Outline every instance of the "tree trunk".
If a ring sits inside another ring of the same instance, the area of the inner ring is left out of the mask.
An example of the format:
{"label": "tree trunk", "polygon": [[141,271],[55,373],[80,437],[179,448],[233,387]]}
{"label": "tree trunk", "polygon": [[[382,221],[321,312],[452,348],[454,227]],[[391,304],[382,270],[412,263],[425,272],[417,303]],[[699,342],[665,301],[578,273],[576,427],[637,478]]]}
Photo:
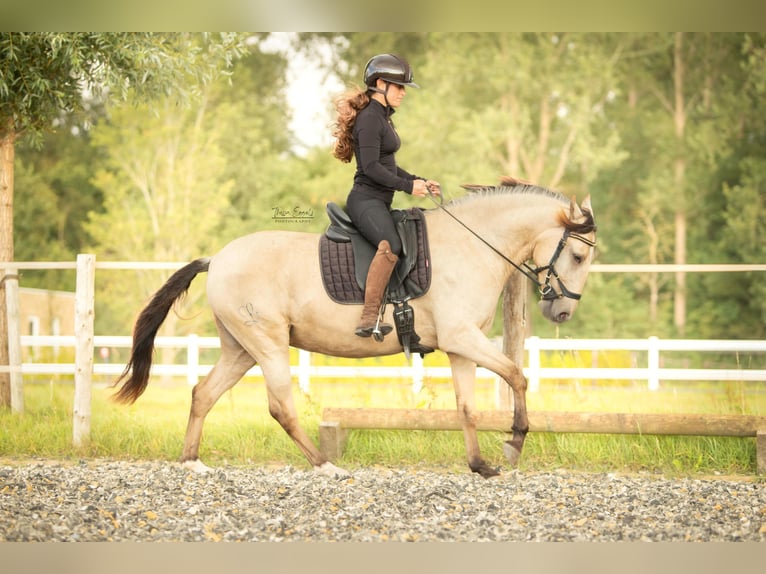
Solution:
{"label": "tree trunk", "polygon": [[[13,177],[14,149],[15,134],[12,130],[8,130],[0,140],[0,263],[13,261],[13,201],[14,181]],[[0,269],[0,366],[9,366],[6,294],[4,276],[5,278],[5,269]],[[0,408],[9,409],[11,404],[10,373],[0,373]]]}
{"label": "tree trunk", "polygon": [[[653,214],[645,213],[643,217],[645,224],[646,232],[648,239],[648,262],[651,264],[659,264],[659,238],[653,220]],[[659,315],[658,311],[659,303],[659,274],[656,272],[651,272],[647,274],[647,281],[650,295],[649,306],[649,318],[652,329],[656,326]]]}
{"label": "tree trunk", "polygon": [[[682,271],[677,271],[675,275],[674,314],[674,324],[676,328],[678,336],[682,337],[685,335],[686,317],[686,272]],[[686,214],[681,211],[677,211],[675,215],[675,264],[686,264]]]}

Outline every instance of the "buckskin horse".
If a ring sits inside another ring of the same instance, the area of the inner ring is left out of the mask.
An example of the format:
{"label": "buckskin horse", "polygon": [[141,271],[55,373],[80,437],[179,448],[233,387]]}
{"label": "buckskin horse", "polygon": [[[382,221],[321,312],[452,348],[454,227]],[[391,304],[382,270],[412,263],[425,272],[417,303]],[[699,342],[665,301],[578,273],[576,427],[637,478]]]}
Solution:
{"label": "buckskin horse", "polygon": [[[593,259],[596,228],[589,195],[580,205],[554,191],[505,177],[497,186],[463,186],[473,193],[424,211],[430,248],[431,282],[427,293],[411,301],[416,330],[423,345],[448,354],[470,469],[486,478],[499,473],[481,457],[476,428],[474,385],[477,365],[499,375],[512,389],[514,400],[512,435],[503,448],[510,465],[516,466],[529,428],[525,396],[527,384],[521,366],[514,363],[487,338],[502,291],[511,273],[522,272],[540,288],[539,307],[544,317],[557,324],[569,320],[575,310]],[[316,471],[331,476],[349,475],[322,455],[299,423],[293,397],[289,358],[289,346],[333,356],[360,358],[402,353],[400,342],[392,335],[381,341],[355,336],[354,329],[359,313],[358,305],[343,305],[331,300],[323,287],[318,252],[319,234],[268,229],[235,239],[214,256],[196,259],[172,274],[139,315],[134,327],[132,351],[113,399],[130,404],[142,394],[148,383],[156,333],[176,300],[182,296],[198,273],[207,272],[207,296],[220,338],[221,356],[207,377],[194,386],[181,463],[201,473],[209,469],[198,458],[204,418],[224,392],[233,387],[253,365],[259,364],[266,382],[269,411],[296,444]],[[383,319],[391,322],[392,309],[387,305]]]}

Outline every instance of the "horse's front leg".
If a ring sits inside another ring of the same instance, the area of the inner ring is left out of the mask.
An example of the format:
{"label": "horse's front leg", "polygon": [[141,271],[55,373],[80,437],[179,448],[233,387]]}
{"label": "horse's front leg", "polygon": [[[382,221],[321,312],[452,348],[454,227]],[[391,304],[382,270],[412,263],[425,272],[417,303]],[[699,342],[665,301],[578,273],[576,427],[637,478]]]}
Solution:
{"label": "horse's front leg", "polygon": [[512,467],[517,467],[529,427],[526,403],[526,399],[527,381],[522,370],[513,363],[510,363],[513,365],[512,372],[510,379],[506,379],[513,392],[514,402],[514,420],[512,428],[512,439],[504,443],[504,454]]}
{"label": "horse's front leg", "polygon": [[498,475],[498,470],[491,467],[485,462],[481,456],[476,427],[475,402],[475,386],[476,364],[462,356],[452,353],[448,354],[452,370],[458,412],[460,417],[463,431],[469,467],[475,472],[486,478]]}
{"label": "horse's front leg", "polygon": [[[527,382],[523,374],[523,370],[501,352],[477,327],[475,330],[455,332],[457,336],[452,342],[448,341],[441,348],[449,354],[451,359],[453,354],[461,357],[457,362],[459,375],[464,378],[467,367],[460,359],[487,368],[502,378],[512,388],[514,399],[514,419],[512,427],[512,438],[504,444],[504,454],[512,466],[517,466],[529,426],[526,405],[526,396]],[[473,381],[470,385],[471,401],[473,396]],[[467,385],[460,384],[460,388],[465,393]],[[453,375],[455,371],[455,364],[453,360]],[[474,372],[472,380],[476,378]]]}

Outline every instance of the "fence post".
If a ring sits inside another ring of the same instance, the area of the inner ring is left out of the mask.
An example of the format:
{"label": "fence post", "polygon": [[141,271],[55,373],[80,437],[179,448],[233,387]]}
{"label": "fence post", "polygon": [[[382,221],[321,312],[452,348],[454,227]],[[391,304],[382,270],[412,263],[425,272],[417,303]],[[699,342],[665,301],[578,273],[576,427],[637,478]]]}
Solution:
{"label": "fence post", "polygon": [[310,376],[311,356],[310,352],[299,348],[298,353],[298,373],[299,387],[303,393],[309,394],[310,389]]}
{"label": "fence post", "polygon": [[24,409],[23,380],[21,371],[22,363],[22,356],[20,334],[20,310],[18,276],[18,270],[8,268],[4,276],[6,291],[8,362],[10,373],[10,394],[12,412],[23,413]]}
{"label": "fence post", "polygon": [[536,336],[532,336],[527,339],[526,344],[529,360],[529,364],[527,376],[529,392],[536,392],[539,390],[540,380],[540,367],[541,363],[540,358],[540,338]]}
{"label": "fence post", "polygon": [[414,394],[418,393],[422,390],[423,386],[424,373],[423,358],[419,353],[417,353],[411,356],[412,361],[411,365],[413,386],[412,389]]}
{"label": "fence post", "polygon": [[95,268],[95,255],[89,254],[78,254],[76,269],[75,322],[74,328],[76,340],[75,357],[73,427],[73,443],[76,448],[85,444],[90,437],[91,401],[91,390],[93,367],[94,333]]}
{"label": "fence post", "polygon": [[189,334],[187,338],[187,384],[192,386],[197,384],[199,373],[199,342],[197,334]]}
{"label": "fence post", "polygon": [[648,388],[651,392],[659,389],[659,373],[658,373],[660,365],[659,354],[659,339],[655,336],[650,336],[648,339],[648,373],[647,377],[648,381]]}
{"label": "fence post", "polygon": [[[503,293],[503,353],[522,370],[524,366],[524,342],[526,335],[526,319],[525,315],[527,295],[527,279],[519,273],[513,272],[507,281]],[[510,410],[513,404],[512,391],[509,385],[501,381],[498,390],[497,404],[500,410]]]}

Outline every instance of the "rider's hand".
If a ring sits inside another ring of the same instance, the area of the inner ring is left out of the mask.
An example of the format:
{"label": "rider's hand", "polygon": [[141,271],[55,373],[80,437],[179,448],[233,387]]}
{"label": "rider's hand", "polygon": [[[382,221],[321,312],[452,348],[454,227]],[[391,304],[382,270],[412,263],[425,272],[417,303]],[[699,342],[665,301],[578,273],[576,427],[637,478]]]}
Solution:
{"label": "rider's hand", "polygon": [[425,197],[430,192],[435,195],[440,195],[440,184],[433,180],[427,180],[417,179],[413,181],[413,185],[412,196]]}
{"label": "rider's hand", "polygon": [[441,194],[439,182],[434,180],[427,180],[426,183],[426,188],[434,195],[438,196]]}

